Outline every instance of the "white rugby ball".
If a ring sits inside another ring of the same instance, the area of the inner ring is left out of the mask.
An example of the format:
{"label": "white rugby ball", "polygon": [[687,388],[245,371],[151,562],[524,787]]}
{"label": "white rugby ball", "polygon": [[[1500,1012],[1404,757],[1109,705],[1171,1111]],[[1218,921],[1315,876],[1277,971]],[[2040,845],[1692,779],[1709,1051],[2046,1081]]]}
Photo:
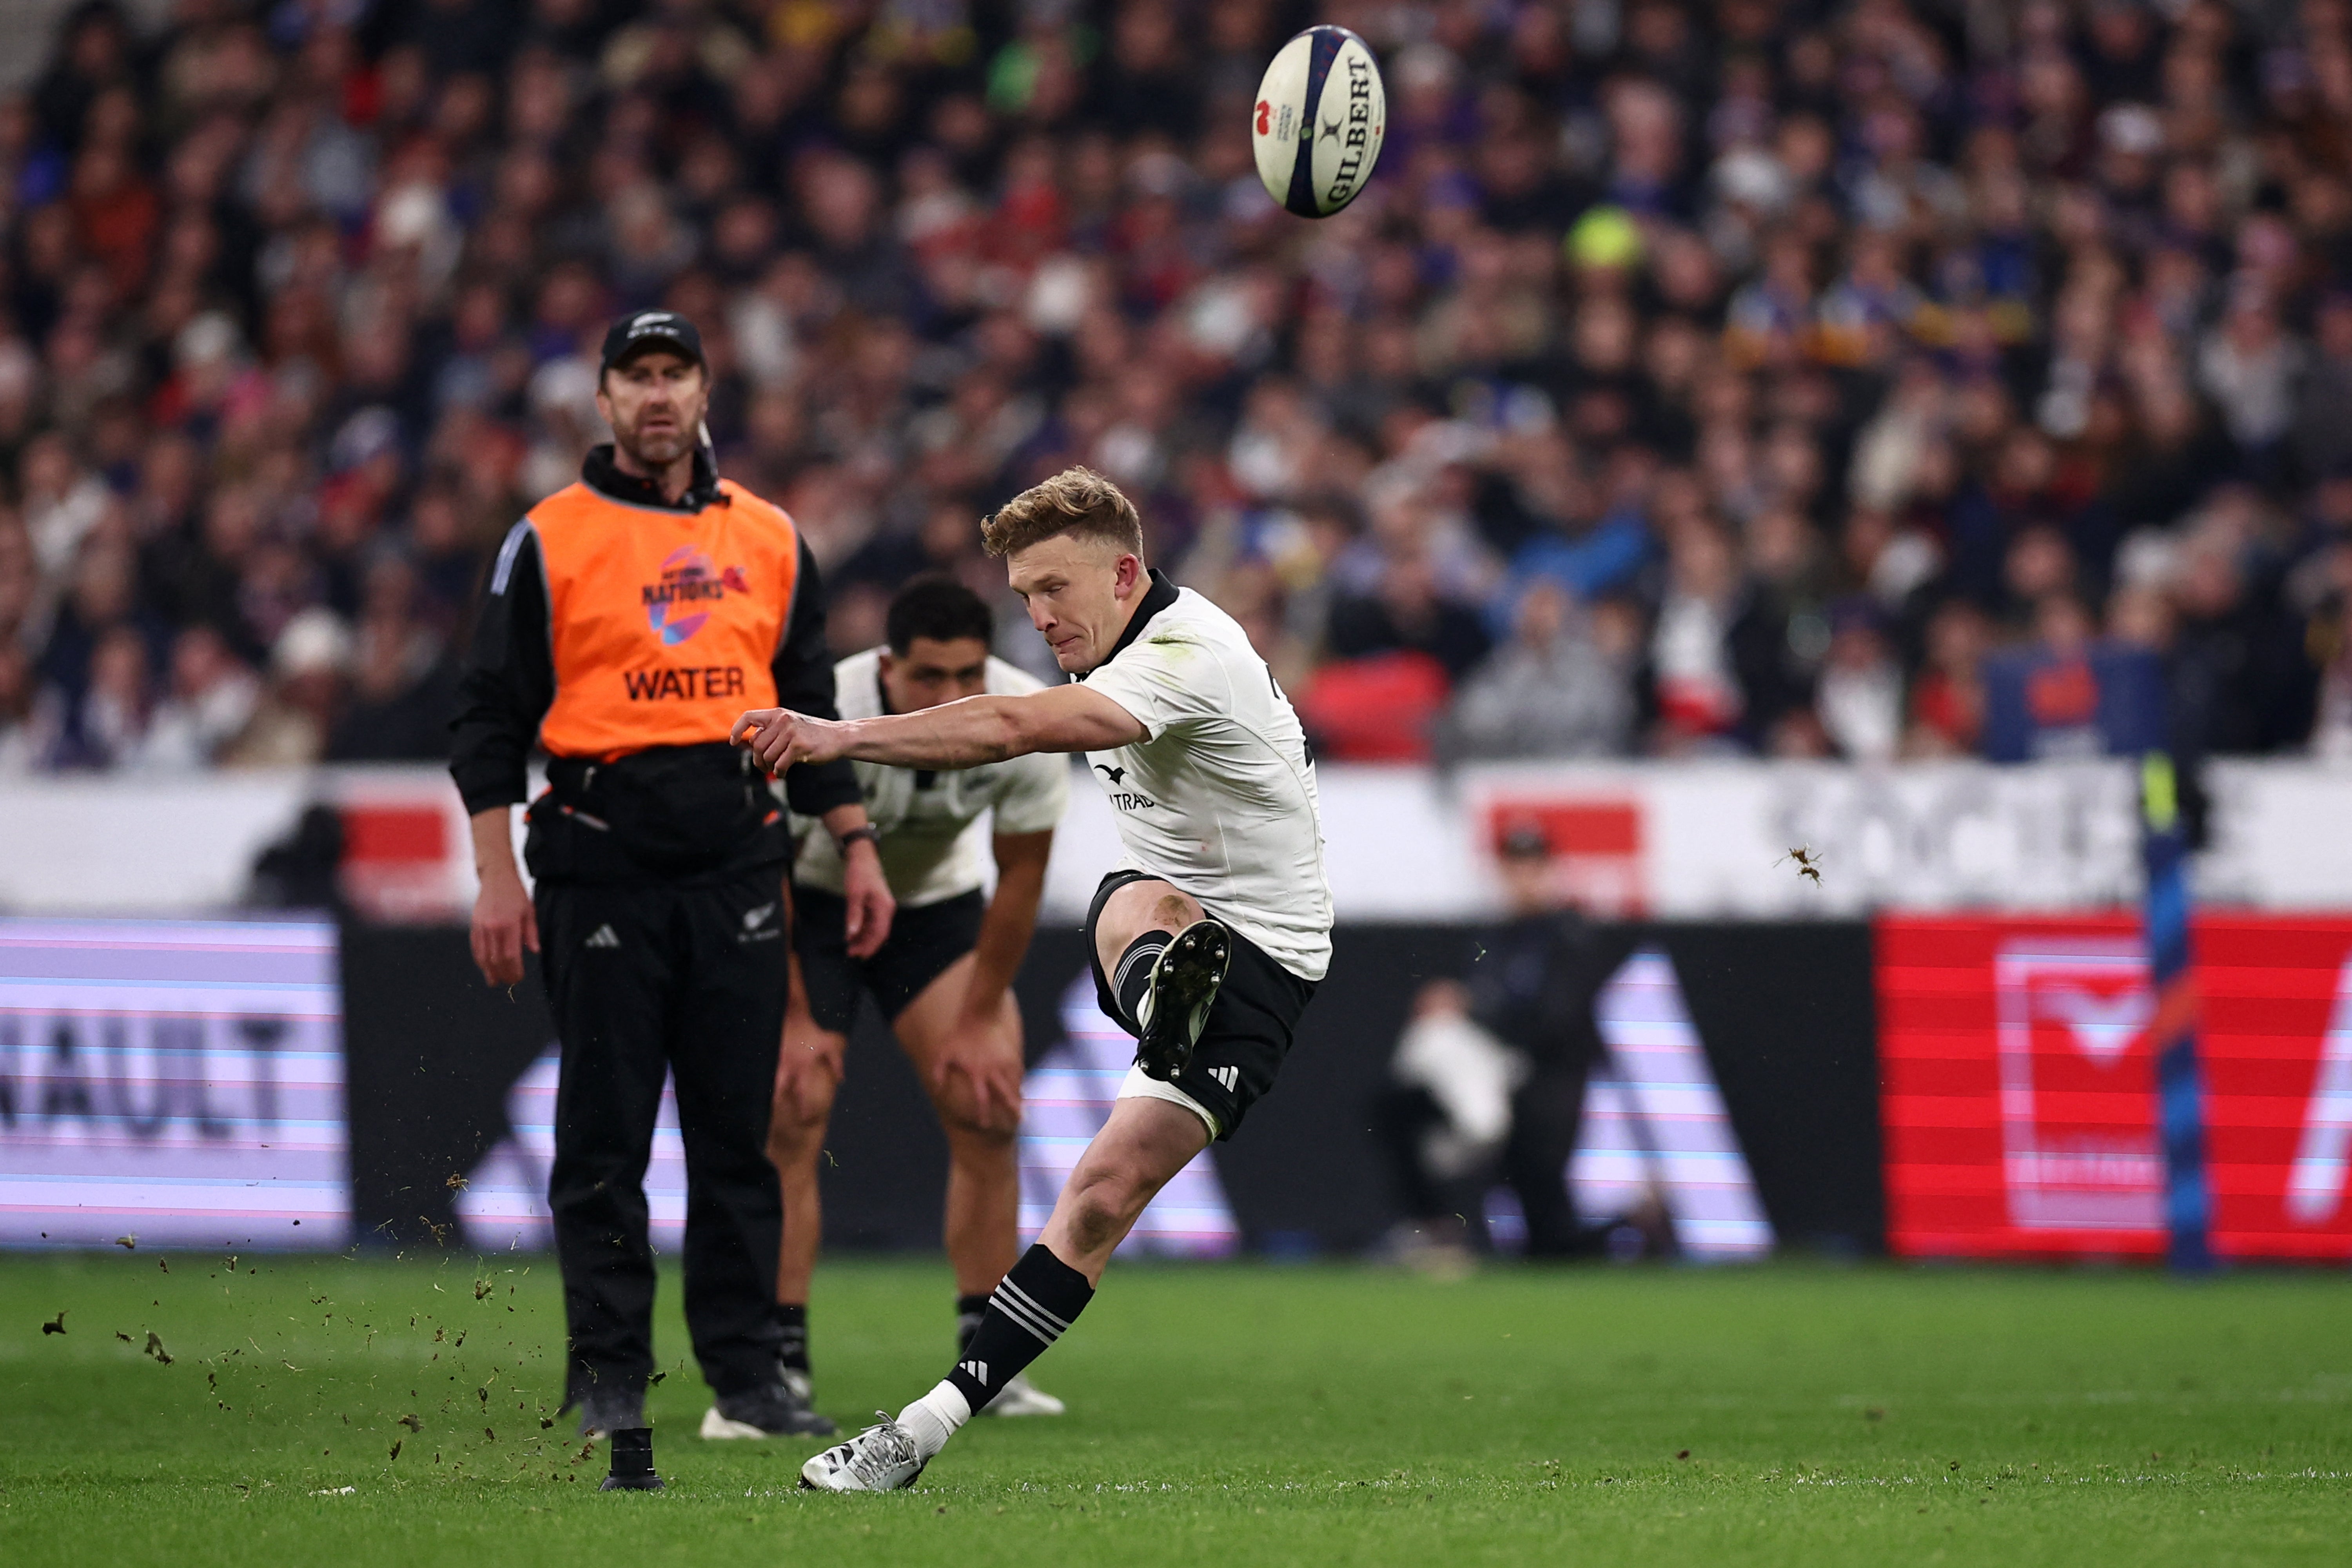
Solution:
{"label": "white rugby ball", "polygon": [[1377,162],[1385,134],[1385,91],[1377,60],[1362,38],[1346,28],[1323,24],[1298,34],[1283,47],[1265,71],[1253,111],[1254,146],[1258,171],[1268,193],[1290,212],[1311,219],[1331,216],[1348,205],[1363,189]]}

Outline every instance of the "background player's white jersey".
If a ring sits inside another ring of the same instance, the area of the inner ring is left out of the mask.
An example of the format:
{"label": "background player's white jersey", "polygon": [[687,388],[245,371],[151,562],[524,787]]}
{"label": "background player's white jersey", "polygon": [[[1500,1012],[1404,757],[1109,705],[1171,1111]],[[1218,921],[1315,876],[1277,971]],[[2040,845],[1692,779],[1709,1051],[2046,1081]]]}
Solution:
{"label": "background player's white jersey", "polygon": [[[984,886],[984,837],[990,833],[1022,834],[1052,830],[1063,816],[1068,798],[1068,763],[1060,755],[1035,754],[961,771],[921,771],[867,762],[854,762],[870,821],[881,831],[878,854],[896,901],[908,908],[935,903]],[[798,845],[793,881],[837,894],[845,888],[839,847],[819,821],[795,816],[793,824]],[[884,710],[877,648],[849,657],[835,666],[836,707],[845,720],[880,716]],[[986,691],[999,696],[1042,690],[1042,683],[1015,667],[992,657],[986,666]],[[992,810],[992,825],[984,828],[980,818]]]}
{"label": "background player's white jersey", "polygon": [[1197,592],[1176,590],[1155,572],[1152,587],[1113,655],[1081,679],[1130,713],[1150,733],[1142,742],[1087,756],[1109,799],[1126,853],[1121,865],[1167,879],[1302,979],[1320,980],[1328,965],[1333,910],[1326,875],[1315,777],[1299,720],[1238,623]]}

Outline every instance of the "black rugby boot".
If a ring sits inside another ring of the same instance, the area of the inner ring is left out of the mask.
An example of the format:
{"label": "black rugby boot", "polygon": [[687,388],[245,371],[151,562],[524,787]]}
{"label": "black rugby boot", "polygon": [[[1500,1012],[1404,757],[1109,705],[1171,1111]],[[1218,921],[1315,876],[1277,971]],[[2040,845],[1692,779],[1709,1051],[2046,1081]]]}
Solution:
{"label": "black rugby boot", "polygon": [[1233,946],[1231,931],[1216,919],[1202,919],[1178,933],[1155,961],[1147,994],[1145,1017],[1135,1060],[1147,1076],[1162,1082],[1173,1081],[1188,1066],[1227,972]]}

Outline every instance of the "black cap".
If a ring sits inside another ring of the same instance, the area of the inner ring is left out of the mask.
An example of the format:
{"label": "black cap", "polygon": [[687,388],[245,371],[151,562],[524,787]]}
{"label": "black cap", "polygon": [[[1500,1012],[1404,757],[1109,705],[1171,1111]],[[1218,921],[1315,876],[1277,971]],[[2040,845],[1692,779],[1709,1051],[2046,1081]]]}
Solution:
{"label": "black cap", "polygon": [[605,335],[601,354],[600,375],[643,349],[659,347],[682,354],[700,365],[707,365],[698,330],[689,320],[673,311],[656,310],[636,312],[615,320]]}

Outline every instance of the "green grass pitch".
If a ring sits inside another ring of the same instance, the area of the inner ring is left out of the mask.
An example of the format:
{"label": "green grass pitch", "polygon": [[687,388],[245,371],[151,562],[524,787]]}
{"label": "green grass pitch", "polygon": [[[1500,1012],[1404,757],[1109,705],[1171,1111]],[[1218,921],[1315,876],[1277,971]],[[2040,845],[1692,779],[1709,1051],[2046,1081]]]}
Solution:
{"label": "green grass pitch", "polygon": [[[911,1495],[839,1498],[793,1489],[803,1444],[703,1444],[693,1436],[708,1396],[686,1355],[674,1277],[665,1278],[654,1417],[665,1495],[597,1494],[604,1459],[551,1417],[559,1386],[561,1303],[549,1258],[299,1259],[139,1252],[0,1260],[0,1561],[16,1568],[65,1564],[633,1564],[640,1563],[1052,1564],[1393,1563],[2186,1564],[2352,1562],[2352,1292],[2339,1275],[2240,1276],[2186,1285],[2149,1273],[1845,1268],[1493,1270],[1452,1286],[1353,1266],[1118,1267],[1081,1324],[1036,1371],[1074,1409],[1061,1421],[975,1422]],[[845,1421],[904,1402],[945,1369],[952,1286],[936,1263],[832,1264],[812,1303],[821,1405]]]}

